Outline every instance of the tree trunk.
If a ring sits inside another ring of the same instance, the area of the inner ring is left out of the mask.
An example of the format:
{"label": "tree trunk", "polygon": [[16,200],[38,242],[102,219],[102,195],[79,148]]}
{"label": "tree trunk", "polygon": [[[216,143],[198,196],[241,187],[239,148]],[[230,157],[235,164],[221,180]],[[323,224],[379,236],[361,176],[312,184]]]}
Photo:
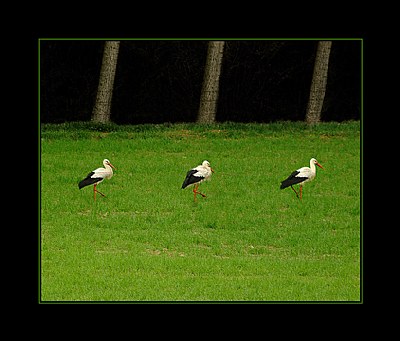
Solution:
{"label": "tree trunk", "polygon": [[211,123],[215,122],[219,89],[219,80],[221,72],[224,45],[224,41],[209,41],[208,46],[207,58],[206,63],[199,108],[197,119],[197,123]]}
{"label": "tree trunk", "polygon": [[98,87],[96,100],[94,108],[92,114],[92,122],[106,123],[110,122],[111,111],[111,106],[113,87],[116,70],[120,41],[106,41],[105,43]]}
{"label": "tree trunk", "polygon": [[328,70],[329,58],[331,49],[332,41],[320,41],[318,45],[315,62],[309,100],[307,108],[306,117],[306,122],[309,124],[314,124],[320,122],[322,108],[326,91],[326,87],[328,74]]}

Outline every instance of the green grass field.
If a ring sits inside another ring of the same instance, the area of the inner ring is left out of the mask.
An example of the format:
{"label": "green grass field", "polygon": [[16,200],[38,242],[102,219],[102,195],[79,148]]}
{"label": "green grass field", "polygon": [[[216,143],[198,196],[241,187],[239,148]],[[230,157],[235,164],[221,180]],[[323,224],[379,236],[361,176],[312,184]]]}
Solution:
{"label": "green grass field", "polygon": [[[345,301],[361,302],[361,201],[360,122],[325,123],[309,128],[304,123],[285,123],[267,124],[240,124],[228,123],[212,125],[178,124],[126,126],[108,125],[104,127],[83,123],[41,126],[40,251],[40,302],[61,301]],[[298,200],[290,188],[279,190],[280,183],[295,169],[308,165],[311,157],[316,157],[326,170],[317,169],[316,179],[304,186],[303,201]],[[215,171],[210,181],[200,185],[200,190],[208,196],[194,203],[192,188],[180,189],[187,171],[207,159]],[[107,196],[94,199],[92,185],[79,191],[77,183],[95,168],[101,167],[103,158],[108,158],[117,169],[113,178],[100,184],[97,188]]]}

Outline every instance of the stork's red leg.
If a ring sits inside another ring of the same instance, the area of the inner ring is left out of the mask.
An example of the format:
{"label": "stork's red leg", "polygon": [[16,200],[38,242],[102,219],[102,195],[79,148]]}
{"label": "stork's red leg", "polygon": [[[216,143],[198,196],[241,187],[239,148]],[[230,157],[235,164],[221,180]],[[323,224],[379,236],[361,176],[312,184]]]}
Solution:
{"label": "stork's red leg", "polygon": [[297,198],[299,198],[299,196],[295,189],[291,186],[292,190],[296,193]]}
{"label": "stork's red leg", "polygon": [[199,194],[203,197],[205,197],[207,196],[199,191],[198,190],[199,184],[196,184],[193,190],[196,199],[196,195]]}
{"label": "stork's red leg", "polygon": [[206,197],[206,195],[200,192],[198,192],[196,193],[202,195],[202,197]]}
{"label": "stork's red leg", "polygon": [[300,185],[300,198],[302,201],[302,185]]}
{"label": "stork's red leg", "polygon": [[198,184],[194,185],[193,191],[194,193],[194,202],[196,202],[196,196],[198,192],[197,193]]}
{"label": "stork's red leg", "polygon": [[102,193],[96,189],[96,192],[100,194],[104,197],[105,197],[105,194]]}
{"label": "stork's red leg", "polygon": [[104,198],[105,196],[105,195],[96,189],[97,184],[94,184],[94,200],[96,200],[96,193],[98,193],[102,195]]}

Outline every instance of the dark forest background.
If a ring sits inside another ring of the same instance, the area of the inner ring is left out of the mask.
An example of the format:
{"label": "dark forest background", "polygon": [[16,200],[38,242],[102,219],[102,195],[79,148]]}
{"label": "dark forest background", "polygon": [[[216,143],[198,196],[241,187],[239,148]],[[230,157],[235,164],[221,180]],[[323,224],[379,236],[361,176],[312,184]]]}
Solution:
{"label": "dark forest background", "polygon": [[[257,122],[270,122],[284,120],[300,121],[305,118],[318,40],[227,40],[224,52],[216,121]],[[198,113],[208,41],[196,40],[122,40],[120,47],[111,108],[111,120],[118,124],[130,124],[176,122],[195,122]],[[69,121],[90,121],[95,101],[103,52],[104,40],[40,40],[40,119],[42,123],[59,123]],[[361,67],[362,53],[361,40],[333,40],[330,58],[326,94],[321,116],[322,121],[360,120],[361,116]]]}

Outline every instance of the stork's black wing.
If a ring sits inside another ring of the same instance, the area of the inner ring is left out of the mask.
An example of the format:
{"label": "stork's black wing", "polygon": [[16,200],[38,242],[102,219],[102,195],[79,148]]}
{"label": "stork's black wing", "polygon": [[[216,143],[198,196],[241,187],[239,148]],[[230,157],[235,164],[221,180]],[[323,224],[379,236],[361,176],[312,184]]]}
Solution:
{"label": "stork's black wing", "polygon": [[296,170],[297,171],[292,172],[290,176],[288,178],[281,182],[280,189],[284,189],[285,188],[304,181],[308,179],[307,177],[299,177],[297,176],[300,172]]}
{"label": "stork's black wing", "polygon": [[94,175],[94,172],[90,172],[85,179],[81,180],[78,185],[79,189],[83,188],[84,187],[89,185],[94,184],[104,179],[102,178],[92,178],[92,175]]}
{"label": "stork's black wing", "polygon": [[188,171],[185,179],[183,183],[181,188],[183,189],[190,185],[198,182],[204,179],[205,179],[205,177],[200,175],[196,169],[191,169],[193,170]]}

